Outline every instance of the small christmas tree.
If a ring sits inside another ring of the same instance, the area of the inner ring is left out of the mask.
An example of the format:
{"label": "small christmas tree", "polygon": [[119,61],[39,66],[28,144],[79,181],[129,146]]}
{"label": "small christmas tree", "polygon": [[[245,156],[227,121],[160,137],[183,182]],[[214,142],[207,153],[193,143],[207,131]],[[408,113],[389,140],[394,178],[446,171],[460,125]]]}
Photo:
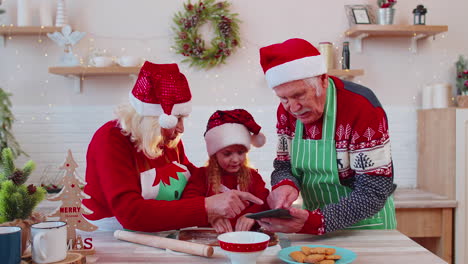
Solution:
{"label": "small christmas tree", "polygon": [[0,226],[17,226],[21,228],[22,244],[23,253],[26,249],[27,242],[30,241],[30,225],[46,220],[45,217],[39,213],[33,211],[39,202],[43,200],[46,194],[46,190],[40,187],[36,187],[32,184],[27,186],[24,184],[35,167],[35,163],[29,160],[21,170],[15,167],[13,151],[9,148],[4,148],[1,153],[2,158],[0,174]]}
{"label": "small christmas tree", "polygon": [[31,184],[27,186],[24,184],[35,167],[35,163],[29,160],[21,170],[15,167],[13,153],[10,148],[4,148],[2,152],[2,165],[3,171],[0,172],[0,223],[11,221],[18,219],[28,219],[32,214],[33,210],[39,202],[45,198],[46,192],[43,188],[35,186]]}
{"label": "small christmas tree", "polygon": [[50,201],[62,201],[61,206],[54,211],[49,217],[59,217],[61,221],[67,222],[67,229],[68,235],[67,240],[71,249],[75,249],[77,236],[76,235],[76,229],[89,232],[97,230],[97,227],[88,222],[83,216],[83,210],[90,212],[87,208],[82,205],[82,198],[88,198],[79,187],[85,183],[77,177],[75,171],[78,166],[74,160],[71,151],[68,149],[68,155],[64,163],[61,167],[61,169],[65,169],[65,174],[60,183],[63,187],[60,193],[48,199]]}
{"label": "small christmas tree", "polygon": [[[0,87],[0,150],[9,147],[11,150],[14,159],[23,153],[25,156],[29,156],[20,148],[19,143],[18,143],[12,133],[12,125],[15,119],[10,109],[12,105],[9,98],[11,94],[6,92]],[[1,162],[2,157],[0,157]]]}

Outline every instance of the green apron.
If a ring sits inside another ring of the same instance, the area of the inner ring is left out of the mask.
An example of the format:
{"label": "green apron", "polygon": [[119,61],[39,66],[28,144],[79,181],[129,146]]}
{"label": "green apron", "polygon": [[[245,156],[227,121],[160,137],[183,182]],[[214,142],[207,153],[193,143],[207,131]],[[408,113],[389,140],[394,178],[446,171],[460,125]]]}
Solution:
{"label": "green apron", "polygon": [[[291,156],[292,171],[294,176],[298,179],[301,184],[301,191],[304,203],[302,208],[312,211],[332,203],[338,203],[341,198],[349,196],[352,190],[348,187],[341,185],[338,174],[335,139],[334,141],[336,113],[336,89],[332,80],[329,79],[323,122],[322,133],[322,139],[318,140],[307,140],[303,139],[303,124],[298,119],[296,122],[295,137],[292,141]],[[395,208],[394,210],[393,195],[387,199],[383,209],[373,216],[363,220],[347,228],[351,229],[396,229]]]}

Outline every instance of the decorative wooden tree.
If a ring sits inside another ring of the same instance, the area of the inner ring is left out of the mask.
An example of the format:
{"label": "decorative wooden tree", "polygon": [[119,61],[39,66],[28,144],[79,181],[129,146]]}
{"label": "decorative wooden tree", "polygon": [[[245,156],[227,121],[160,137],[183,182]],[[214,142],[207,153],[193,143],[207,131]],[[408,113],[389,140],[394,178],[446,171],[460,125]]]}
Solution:
{"label": "decorative wooden tree", "polygon": [[[70,150],[68,150],[68,154],[64,163],[60,168],[65,170],[65,174],[60,183],[63,187],[61,191],[56,195],[48,199],[51,201],[62,201],[62,205],[53,212],[49,217],[59,217],[61,221],[67,222],[67,231],[68,235],[67,239],[70,250],[80,250],[80,253],[86,254],[91,252],[81,252],[89,249],[93,254],[95,249],[91,247],[83,247],[83,243],[77,243],[76,229],[89,232],[97,230],[97,227],[88,222],[83,216],[84,211],[90,211],[86,207],[82,205],[82,199],[87,198],[85,194],[81,191],[80,185],[84,185],[85,183],[77,177],[75,171],[78,166],[74,159]],[[85,239],[85,243],[89,245],[90,243]],[[77,240],[81,241],[81,237]],[[89,237],[88,240],[93,241]]]}

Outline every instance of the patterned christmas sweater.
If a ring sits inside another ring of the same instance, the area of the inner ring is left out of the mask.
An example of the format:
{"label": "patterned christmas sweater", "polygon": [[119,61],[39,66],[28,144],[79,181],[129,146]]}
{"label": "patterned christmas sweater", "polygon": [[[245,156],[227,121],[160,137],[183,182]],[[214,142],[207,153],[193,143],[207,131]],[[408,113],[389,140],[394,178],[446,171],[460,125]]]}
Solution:
{"label": "patterned christmas sweater", "polygon": [[[248,191],[265,202],[263,205],[251,204],[240,213],[237,217],[230,219],[231,224],[234,228],[238,218],[248,213],[260,212],[269,209],[268,205],[266,200],[269,194],[269,190],[265,187],[265,183],[259,173],[254,169],[250,169],[251,179]],[[192,174],[182,196],[182,199],[202,196],[207,197],[215,195],[212,186],[208,182],[207,171],[207,167],[202,167]],[[238,189],[237,175],[226,174],[221,176],[221,192],[234,189],[234,191]]]}
{"label": "patterned christmas sweater", "polygon": [[[387,199],[395,189],[393,182],[393,171],[387,120],[386,115],[380,103],[371,90],[360,85],[330,76],[335,83],[337,102],[337,107],[335,134],[338,172],[341,185],[350,187],[352,191],[349,196],[341,199],[339,203],[327,205],[323,208],[315,210],[309,213],[309,218],[300,233],[322,234],[347,227],[363,219],[370,217],[382,209]],[[295,134],[296,118],[285,110],[281,103],[277,111],[277,131],[278,137],[277,156],[274,162],[274,170],[271,177],[272,190],[282,185],[290,185],[300,190],[301,186],[297,179],[292,175],[290,158],[291,142]],[[313,123],[304,126],[304,139],[318,140],[322,138],[322,127],[323,117]]]}
{"label": "patterned christmas sweater", "polygon": [[[83,200],[83,204],[94,213],[84,216],[91,220],[98,220],[103,218],[115,216],[124,228],[136,231],[153,232],[183,228],[183,227],[208,225],[204,197],[195,197],[190,199],[167,201],[144,198],[142,193],[141,178],[144,173],[153,169],[166,168],[174,161],[184,165],[191,171],[195,170],[194,166],[190,163],[185,155],[182,141],[173,149],[165,148],[162,155],[154,159],[147,158],[142,152],[137,150],[129,136],[124,136],[116,120],[105,124],[96,131],[89,145],[87,154],[86,183],[84,190],[91,198]],[[168,177],[157,177],[162,182],[168,182]]]}

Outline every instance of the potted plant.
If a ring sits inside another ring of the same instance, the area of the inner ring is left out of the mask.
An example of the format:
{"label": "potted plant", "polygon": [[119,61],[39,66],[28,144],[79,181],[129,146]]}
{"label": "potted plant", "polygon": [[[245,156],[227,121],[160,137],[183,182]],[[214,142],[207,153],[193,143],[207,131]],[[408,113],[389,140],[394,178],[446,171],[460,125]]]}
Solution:
{"label": "potted plant", "polygon": [[382,25],[386,25],[393,24],[395,10],[393,7],[396,3],[398,1],[394,0],[378,0],[377,3],[379,8],[378,13],[378,23]]}
{"label": "potted plant", "polygon": [[12,125],[15,119],[11,111],[11,102],[9,98],[11,94],[6,92],[0,88],[0,183],[0,225],[5,226],[18,226],[22,228],[22,250],[26,250],[26,246],[30,236],[30,226],[35,223],[45,220],[45,217],[38,213],[33,213],[33,210],[41,200],[45,199],[46,191],[42,188],[24,184],[35,167],[34,161],[28,161],[21,170],[16,167],[14,161],[20,154],[28,155],[21,149],[12,132]]}
{"label": "potted plant", "polygon": [[459,107],[462,107],[467,108],[468,106],[468,73],[467,62],[461,54],[459,58],[455,64],[456,68],[456,81],[457,93],[459,94],[457,97],[457,102]]}
{"label": "potted plant", "polygon": [[27,162],[22,169],[17,168],[14,163],[14,157],[10,148],[4,148],[2,151],[2,169],[0,172],[0,226],[18,226],[22,228],[22,247],[23,253],[27,247],[27,243],[30,239],[30,229],[31,225],[45,220],[45,217],[39,213],[32,213],[37,204],[45,198],[46,194],[45,189],[35,186],[31,184],[27,185],[25,184],[29,176],[35,167],[35,163],[31,160]]}

